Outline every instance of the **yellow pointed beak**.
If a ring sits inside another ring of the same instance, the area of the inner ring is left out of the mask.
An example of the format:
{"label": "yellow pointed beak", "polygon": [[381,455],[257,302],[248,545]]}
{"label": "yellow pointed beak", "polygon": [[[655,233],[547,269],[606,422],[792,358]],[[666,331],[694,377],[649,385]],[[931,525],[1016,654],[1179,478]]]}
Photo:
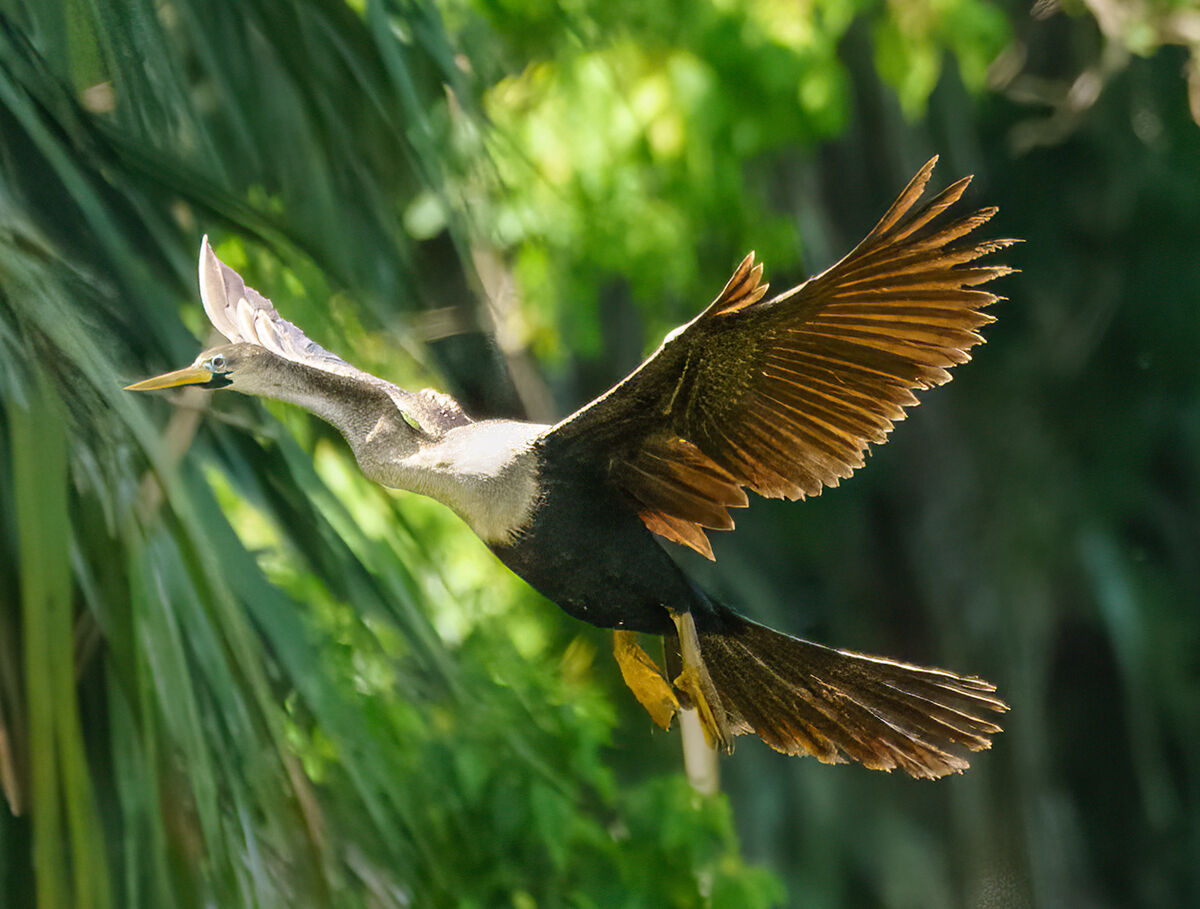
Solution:
{"label": "yellow pointed beak", "polygon": [[150,391],[186,385],[207,383],[213,379],[212,371],[201,367],[190,366],[185,368],[151,378],[126,386],[124,390],[141,391]]}

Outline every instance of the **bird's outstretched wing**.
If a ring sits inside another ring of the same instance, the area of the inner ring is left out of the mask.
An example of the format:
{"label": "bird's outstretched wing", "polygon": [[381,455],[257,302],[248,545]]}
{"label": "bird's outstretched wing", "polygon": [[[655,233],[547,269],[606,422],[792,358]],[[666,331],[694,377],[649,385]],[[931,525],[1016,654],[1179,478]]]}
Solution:
{"label": "bird's outstretched wing", "polygon": [[212,325],[232,343],[250,343],[266,349],[283,358],[329,372],[347,376],[359,382],[381,388],[406,412],[418,418],[423,427],[446,429],[472,421],[452,397],[428,388],[414,394],[355,367],[307,337],[299,327],[283,318],[268,298],[245,284],[241,276],[217,257],[205,235],[202,241],[199,259],[199,282],[203,307]]}
{"label": "bird's outstretched wing", "polygon": [[916,175],[879,222],[851,253],[820,275],[769,300],[752,252],[744,259],[718,297],[695,319],[668,335],[661,347],[621,383],[546,432],[543,445],[563,445],[605,460],[610,479],[635,500],[644,523],[654,532],[713,557],[704,529],[732,529],[729,508],[746,506],[745,487],[765,496],[795,499],[816,495],[862,466],[869,443],[883,443],[893,426],[917,400],[912,392],[949,381],[948,369],[969,359],[968,350],[983,340],[976,330],[994,319],[981,310],[999,298],[977,286],[1012,271],[1009,267],[973,265],[976,259],[1009,245],[1012,240],[966,241],[967,236],[994,215],[994,207],[959,216],[941,217],[959,200],[971,179],[963,178],[917,208],[937,159],[933,158]]}

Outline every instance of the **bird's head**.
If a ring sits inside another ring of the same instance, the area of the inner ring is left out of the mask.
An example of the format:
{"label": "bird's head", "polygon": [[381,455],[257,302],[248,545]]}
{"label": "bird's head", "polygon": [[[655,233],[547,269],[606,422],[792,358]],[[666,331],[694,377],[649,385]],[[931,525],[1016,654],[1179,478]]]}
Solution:
{"label": "bird's head", "polygon": [[207,389],[220,389],[229,388],[251,395],[269,393],[272,374],[280,358],[262,347],[248,343],[233,343],[212,348],[201,353],[190,366],[125,386],[126,390],[149,391],[191,385]]}
{"label": "bird's head", "polygon": [[218,259],[205,237],[201,245],[198,272],[202,303],[212,326],[232,343],[205,350],[187,367],[126,386],[129,391],[152,391],[189,385],[210,390],[231,389],[247,395],[260,396],[299,405],[337,428],[346,438],[367,475],[393,486],[396,480],[384,468],[441,442],[450,429],[472,422],[453,399],[426,389],[414,394],[364,372],[308,339],[298,327],[282,318],[268,299],[245,284],[240,275]]}

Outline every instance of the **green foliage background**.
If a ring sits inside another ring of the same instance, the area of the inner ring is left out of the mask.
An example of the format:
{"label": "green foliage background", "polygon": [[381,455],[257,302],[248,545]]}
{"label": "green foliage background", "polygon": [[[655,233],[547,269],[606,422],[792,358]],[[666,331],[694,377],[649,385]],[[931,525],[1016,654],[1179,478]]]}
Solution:
{"label": "green foliage background", "polygon": [[[1200,304],[1198,10],[1180,2],[1058,8],[966,0],[927,3],[757,0],[684,3],[340,0],[0,0],[0,791],[0,895],[3,906],[713,906],[722,907],[1183,906],[1200,901],[1200,709]],[[510,575],[440,506],[366,484],[331,429],[293,409],[227,395],[135,398],[121,384],[190,361],[206,338],[192,264],[200,235],[321,343],[402,384],[448,387],[476,413],[554,418],[603,390],[717,291],[740,256],[754,247],[778,289],[829,264],[859,238],[920,163],[940,152],[939,181],[975,172],[974,201],[1001,206],[994,230],[1024,239],[986,348],[916,412],[852,483],[803,505],[758,501],[718,543],[715,567],[681,556],[705,584],[758,619],[822,641],[977,672],[998,682],[1013,707],[1004,733],[964,776],[931,784],[780,756],[747,739],[723,767],[723,795],[699,797],[682,776],[677,735],[656,733],[621,685],[604,635],[566,619]]]}

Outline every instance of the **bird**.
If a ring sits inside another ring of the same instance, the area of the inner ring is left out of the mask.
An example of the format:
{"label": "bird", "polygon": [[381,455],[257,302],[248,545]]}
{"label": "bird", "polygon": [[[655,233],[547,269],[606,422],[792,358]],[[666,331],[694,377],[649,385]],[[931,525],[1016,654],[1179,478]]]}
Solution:
{"label": "bird", "polygon": [[[694,319],[668,333],[657,350],[614,387],[556,424],[470,417],[451,396],[428,389],[412,392],[356,368],[311,340],[217,257],[205,236],[198,261],[202,304],[214,328],[231,343],[203,351],[190,366],[126,386],[138,392],[190,385],[276,399],[303,407],[340,431],[365,476],[376,483],[429,496],[452,509],[507,567],[571,616],[613,632],[613,650],[623,679],[654,722],[666,729],[680,710],[694,709],[710,747],[730,752],[735,736],[751,733],[779,752],[933,779],[967,769],[969,753],[989,748],[1007,706],[986,679],[805,641],[756,622],[692,582],[661,540],[713,557],[709,533],[735,527],[729,510],[748,506],[748,493],[796,500],[816,495],[850,476],[918,400],[914,392],[942,385],[983,339],[978,330],[995,319],[983,310],[1002,298],[980,287],[1014,269],[977,261],[1017,241],[970,236],[995,215],[995,207],[962,212],[959,203],[971,176],[925,198],[936,156],[921,168],[862,242],[827,270],[771,298],[753,251],[742,260],[720,293]],[[662,665],[641,646],[639,634],[662,637]]]}

